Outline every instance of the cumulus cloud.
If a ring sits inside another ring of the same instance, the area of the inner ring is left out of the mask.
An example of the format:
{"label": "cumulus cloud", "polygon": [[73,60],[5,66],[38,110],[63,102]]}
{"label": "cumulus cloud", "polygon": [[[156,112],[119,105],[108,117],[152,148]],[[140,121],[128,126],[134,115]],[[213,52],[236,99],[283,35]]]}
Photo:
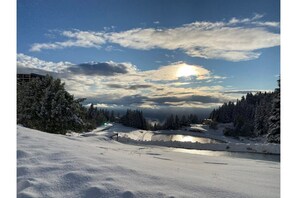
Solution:
{"label": "cumulus cloud", "polygon": [[[150,81],[175,81],[179,79],[179,78],[183,78],[184,80],[189,79],[195,79],[201,80],[206,79],[211,77],[211,72],[203,67],[199,65],[191,65],[181,61],[179,62],[171,63],[170,65],[162,66],[158,69],[154,70],[143,71],[141,74],[145,76],[148,76]],[[184,68],[185,72],[183,74],[183,70]],[[189,73],[187,75],[187,72],[191,72]]]}
{"label": "cumulus cloud", "polygon": [[44,61],[34,57],[28,56],[24,54],[20,53],[21,54],[17,54],[17,67],[19,68],[23,68],[23,70],[26,68],[38,70],[42,70],[48,72],[60,73],[64,72],[67,68],[74,66],[75,65],[69,62],[58,62]]}
{"label": "cumulus cloud", "polygon": [[160,48],[170,50],[180,50],[192,57],[197,57],[209,59],[221,59],[231,61],[242,61],[256,59],[262,54],[258,51],[261,49],[279,46],[280,42],[280,35],[269,29],[269,27],[279,28],[279,22],[269,21],[259,21],[264,15],[256,14],[250,18],[239,19],[235,17],[226,22],[213,22],[199,21],[187,24],[180,27],[170,28],[136,28],[119,32],[102,32],[84,31],[78,30],[61,32],[61,35],[69,39],[63,42],[43,43],[36,43],[31,46],[31,51],[39,51],[43,49],[59,49],[69,47],[99,47],[105,43],[110,43],[117,44],[123,47],[141,50],[147,50]]}

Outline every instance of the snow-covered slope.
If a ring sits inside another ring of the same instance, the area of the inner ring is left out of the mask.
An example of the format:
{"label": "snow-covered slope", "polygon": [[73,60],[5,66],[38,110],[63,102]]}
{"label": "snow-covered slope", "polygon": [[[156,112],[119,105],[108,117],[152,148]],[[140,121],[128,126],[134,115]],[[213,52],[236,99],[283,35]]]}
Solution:
{"label": "snow-covered slope", "polygon": [[262,197],[280,197],[280,164],[276,162],[213,156],[206,156],[175,152],[168,148],[160,147],[127,145],[108,139],[111,130],[101,132],[94,136],[85,137],[81,136],[65,136],[46,133],[18,126],[17,131],[17,188],[18,197],[140,197]]}

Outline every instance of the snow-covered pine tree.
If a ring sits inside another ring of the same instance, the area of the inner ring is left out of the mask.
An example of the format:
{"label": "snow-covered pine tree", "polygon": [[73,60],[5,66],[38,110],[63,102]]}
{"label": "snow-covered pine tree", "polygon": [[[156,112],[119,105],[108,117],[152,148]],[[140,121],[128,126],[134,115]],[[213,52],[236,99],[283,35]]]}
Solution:
{"label": "snow-covered pine tree", "polygon": [[28,127],[33,128],[52,133],[58,133],[65,134],[67,130],[79,131],[85,127],[81,108],[83,108],[79,100],[75,100],[74,97],[67,92],[64,87],[64,83],[61,83],[60,79],[55,79],[48,75],[42,79],[34,79],[31,81],[18,84],[17,95],[17,119],[18,123],[22,124]]}
{"label": "snow-covered pine tree", "polygon": [[280,141],[280,78],[278,81],[278,88],[275,89],[273,100],[273,104],[272,115],[269,119],[269,128],[267,138],[268,142],[276,143],[280,143],[281,139]]}

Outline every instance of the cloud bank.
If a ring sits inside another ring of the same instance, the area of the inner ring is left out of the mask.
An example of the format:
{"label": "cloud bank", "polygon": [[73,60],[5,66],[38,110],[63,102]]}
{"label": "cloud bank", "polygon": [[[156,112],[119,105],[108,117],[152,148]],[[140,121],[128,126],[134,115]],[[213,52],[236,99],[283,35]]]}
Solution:
{"label": "cloud bank", "polygon": [[[88,103],[92,102],[107,107],[128,107],[157,109],[163,107],[190,107],[211,108],[219,105],[223,102],[232,99],[228,94],[224,94],[222,86],[210,84],[202,86],[198,84],[201,82],[207,83],[209,79],[216,81],[225,78],[216,75],[202,66],[198,65],[190,65],[184,62],[178,62],[163,66],[153,70],[141,71],[134,65],[130,63],[118,63],[110,61],[101,63],[95,62],[86,63],[77,65],[69,62],[56,62],[58,63],[44,61],[37,58],[22,54],[18,54],[17,66],[20,71],[28,73],[35,72],[43,74],[49,73],[55,77],[61,78],[65,85],[67,90],[72,94],[77,97],[87,98]],[[183,78],[178,75],[179,68],[190,68],[196,74],[189,77]]]}

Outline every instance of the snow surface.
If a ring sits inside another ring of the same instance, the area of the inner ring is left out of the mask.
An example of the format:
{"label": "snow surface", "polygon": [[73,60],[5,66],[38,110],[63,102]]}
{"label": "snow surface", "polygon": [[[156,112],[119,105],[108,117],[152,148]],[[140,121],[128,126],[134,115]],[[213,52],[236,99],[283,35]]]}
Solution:
{"label": "snow surface", "polygon": [[210,156],[176,152],[171,148],[152,146],[122,144],[109,138],[115,132],[123,132],[128,133],[131,129],[118,126],[99,132],[91,136],[66,136],[47,133],[18,126],[17,131],[17,197],[136,197],[244,197],[251,197],[268,198],[280,196],[280,162],[233,158],[220,156]]}

